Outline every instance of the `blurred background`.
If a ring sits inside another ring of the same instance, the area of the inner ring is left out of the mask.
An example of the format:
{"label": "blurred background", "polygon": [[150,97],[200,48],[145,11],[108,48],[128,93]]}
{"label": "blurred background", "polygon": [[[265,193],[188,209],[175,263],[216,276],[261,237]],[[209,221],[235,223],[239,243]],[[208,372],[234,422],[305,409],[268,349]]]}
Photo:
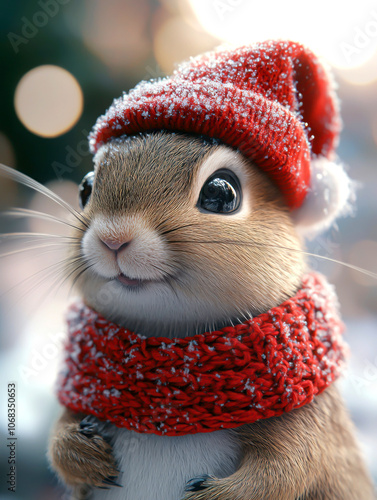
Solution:
{"label": "blurred background", "polygon": [[[273,38],[287,38],[305,43],[331,65],[337,81],[344,125],[338,154],[348,166],[352,177],[359,182],[357,208],[354,216],[339,221],[338,226],[307,244],[309,251],[324,257],[311,259],[312,268],[323,271],[336,286],[347,326],[347,339],[352,348],[348,372],[341,383],[344,396],[354,419],[365,456],[373,476],[377,480],[377,281],[326,259],[336,259],[377,272],[377,8],[376,1],[343,2],[335,0],[328,2],[230,0],[82,0],[48,0],[7,2],[1,0],[0,37],[0,161],[42,182],[77,208],[77,184],[92,167],[86,137],[97,117],[120,95],[144,79],[159,78],[171,72],[178,62],[224,43],[243,44]],[[62,498],[63,492],[48,467],[45,454],[49,429],[58,412],[53,389],[64,331],[64,312],[70,292],[59,265],[67,233],[63,226],[55,222],[24,218],[10,218],[3,213],[0,219],[1,233],[30,231],[58,235],[47,240],[36,237],[0,237],[0,362],[1,370],[0,401],[0,499],[54,500]],[[23,207],[67,218],[67,212],[43,196],[0,176],[0,207],[3,212],[10,207]],[[8,381],[17,383],[17,494],[8,491],[5,476],[8,471],[6,439],[6,399]]]}

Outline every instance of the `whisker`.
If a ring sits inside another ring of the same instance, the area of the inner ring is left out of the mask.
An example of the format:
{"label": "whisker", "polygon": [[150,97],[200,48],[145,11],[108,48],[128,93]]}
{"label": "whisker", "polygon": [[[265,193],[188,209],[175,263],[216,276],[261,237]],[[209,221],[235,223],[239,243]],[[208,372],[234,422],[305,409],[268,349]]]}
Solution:
{"label": "whisker", "polygon": [[78,280],[82,275],[83,274],[87,271],[96,264],[93,264],[95,263],[88,265],[85,268],[79,272],[77,276],[76,275],[73,281],[70,290],[69,294],[73,288],[76,284]]}
{"label": "whisker", "polygon": [[[57,264],[61,264],[61,269],[57,271],[55,269],[51,269],[49,273],[45,276],[36,284],[38,288],[43,282],[48,280],[53,275],[57,272],[58,274],[47,291],[46,294],[50,293],[50,289],[52,291],[57,284],[58,286],[55,292],[56,293],[59,289],[69,277],[70,274],[67,276],[69,269],[74,265],[76,270],[82,266],[82,260],[81,256],[73,256],[72,258],[66,259],[62,262]],[[71,292],[69,290],[68,294]]]}
{"label": "whisker", "polygon": [[32,238],[36,237],[37,238],[44,238],[48,239],[50,238],[54,239],[67,240],[71,240],[80,241],[79,237],[69,236],[59,235],[47,233],[24,232],[15,232],[11,233],[1,233],[0,236],[0,240],[3,238],[26,238],[24,237]]}
{"label": "whisker", "polygon": [[[61,276],[63,273],[63,276],[59,277],[55,280],[47,292],[51,293],[55,287],[56,288],[55,293],[59,290],[70,277],[82,267],[87,265],[87,262],[82,262],[82,256],[77,256],[72,262],[68,264],[60,274]],[[68,296],[71,293],[73,286],[71,286],[68,292]],[[74,267],[70,272],[69,267]],[[77,265],[75,264],[80,263]]]}
{"label": "whisker", "polygon": [[30,177],[7,166],[1,163],[0,164],[0,174],[1,174],[34,190],[44,195],[67,210],[78,220],[86,227],[88,227],[88,223],[84,215],[76,210],[69,204],[55,193]]}
{"label": "whisker", "polygon": [[[0,258],[11,256],[16,254],[30,251],[34,250],[45,249],[44,251],[38,253],[38,255],[49,252],[50,251],[56,251],[58,246],[62,248],[60,249],[68,248],[61,242],[58,242],[54,243],[48,243],[41,245],[28,246],[15,250],[1,254],[0,253]],[[77,243],[73,243],[73,245],[77,245]]]}
{"label": "whisker", "polygon": [[377,280],[377,273],[368,270],[352,264],[345,262],[329,257],[305,251],[304,250],[277,245],[257,243],[252,243],[228,240],[220,240],[222,241],[214,240],[209,241],[197,240],[193,239],[191,240],[184,240],[170,241],[170,243],[178,244],[181,243],[209,244],[218,244],[231,245],[246,246],[268,248],[272,248],[294,252],[301,253],[308,256],[318,258],[327,261],[332,262],[361,273],[370,277]]}
{"label": "whisker", "polygon": [[173,276],[172,271],[174,271],[174,268],[170,266],[170,271],[154,264],[150,263],[150,266],[157,270],[161,272],[164,277],[171,277]]}
{"label": "whisker", "polygon": [[[27,290],[26,294],[30,293],[44,284],[44,282],[50,281],[50,280],[53,275],[54,279],[51,284],[42,297],[42,300],[46,300],[44,299],[51,294],[53,290],[56,285],[66,273],[66,265],[61,268],[62,269],[54,270],[56,269],[51,270],[48,274],[42,277],[37,283],[33,285],[31,289]],[[57,288],[56,293],[58,289],[59,288]]]}
{"label": "whisker", "polygon": [[[67,266],[67,271],[66,275],[59,286],[62,286],[65,282],[69,280],[69,279],[72,275],[73,274],[82,267],[88,265],[89,263],[91,268],[95,263],[94,259],[88,259],[90,260],[85,259],[83,255],[81,253],[76,256],[75,263],[78,261],[79,265],[75,267],[72,271],[68,272],[69,270]],[[69,291],[69,295],[71,293],[73,286],[73,284],[72,284]],[[72,265],[73,263],[69,264]]]}
{"label": "whisker", "polygon": [[190,227],[197,225],[198,224],[191,223],[193,224],[188,224],[179,226],[162,232],[159,234],[163,235],[166,235],[171,233],[185,228]]}
{"label": "whisker", "polygon": [[[168,285],[177,298],[178,300],[178,294],[174,287],[174,281],[171,279],[168,279],[167,282]],[[171,276],[169,277],[171,278]]]}
{"label": "whisker", "polygon": [[165,282],[171,289],[178,299],[178,295],[173,285],[174,282],[181,282],[177,276],[176,276],[171,272],[165,270],[158,266],[154,264],[151,264],[152,267],[160,271],[163,275],[165,279]]}
{"label": "whisker", "polygon": [[162,227],[160,226],[164,226],[169,220],[169,218],[167,218],[165,219],[158,224],[155,228],[155,230],[158,230]]}
{"label": "whisker", "polygon": [[[0,298],[11,292],[18,287],[26,284],[30,282],[34,278],[44,272],[49,271],[45,278],[49,277],[53,273],[60,267],[64,270],[67,263],[70,259],[66,259],[63,261],[56,262],[44,268],[39,270],[31,275],[27,277],[22,281],[17,283],[9,289],[4,292],[4,293],[0,295]],[[41,282],[33,283],[33,288],[37,288]],[[26,293],[23,293],[20,298],[24,297]],[[30,292],[27,290],[26,294]]]}
{"label": "whisker", "polygon": [[73,228],[85,233],[85,229],[68,222],[55,216],[38,211],[33,210],[29,209],[17,208],[13,208],[2,213],[2,215],[12,217],[23,217],[38,218],[44,220],[53,221]]}
{"label": "whisker", "polygon": [[[56,270],[55,268],[51,270],[37,282],[32,284],[32,287],[26,290],[19,298],[22,298],[26,296],[31,292],[41,287],[45,282],[50,280],[52,276],[56,277],[52,284],[40,298],[39,296],[38,305],[37,307],[41,307],[41,306],[47,298],[52,292],[55,287],[59,282],[62,276],[64,277],[66,273],[68,267],[74,264],[74,261],[67,264],[66,260],[62,262],[56,263],[56,267],[61,264],[61,269]],[[36,275],[39,274],[46,270],[45,268],[34,274]],[[55,290],[55,294],[57,292],[61,285]]]}

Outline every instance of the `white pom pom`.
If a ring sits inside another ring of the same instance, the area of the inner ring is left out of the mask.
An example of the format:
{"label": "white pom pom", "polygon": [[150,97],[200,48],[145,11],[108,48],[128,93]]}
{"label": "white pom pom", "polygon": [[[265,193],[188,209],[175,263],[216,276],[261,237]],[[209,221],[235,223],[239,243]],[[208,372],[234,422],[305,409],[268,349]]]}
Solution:
{"label": "white pom pom", "polygon": [[337,217],[348,215],[352,212],[355,199],[355,183],[349,178],[342,165],[331,161],[323,157],[318,157],[311,162],[311,184],[307,195],[303,205],[292,213],[297,230],[306,237],[313,237],[331,226]]}

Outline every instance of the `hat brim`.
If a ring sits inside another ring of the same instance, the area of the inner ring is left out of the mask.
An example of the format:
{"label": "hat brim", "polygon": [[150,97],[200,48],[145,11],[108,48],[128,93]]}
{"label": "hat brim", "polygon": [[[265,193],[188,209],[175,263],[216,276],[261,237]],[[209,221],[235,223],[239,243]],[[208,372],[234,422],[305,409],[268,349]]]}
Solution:
{"label": "hat brim", "polygon": [[277,102],[250,91],[237,89],[233,86],[208,80],[188,84],[184,81],[167,79],[159,82],[148,83],[144,82],[129,93],[116,100],[105,115],[99,118],[89,137],[92,154],[96,152],[100,146],[117,137],[151,131],[160,130],[199,134],[218,139],[242,152],[269,176],[282,192],[289,209],[299,208],[305,198],[310,181],[310,147],[302,123],[292,112]]}

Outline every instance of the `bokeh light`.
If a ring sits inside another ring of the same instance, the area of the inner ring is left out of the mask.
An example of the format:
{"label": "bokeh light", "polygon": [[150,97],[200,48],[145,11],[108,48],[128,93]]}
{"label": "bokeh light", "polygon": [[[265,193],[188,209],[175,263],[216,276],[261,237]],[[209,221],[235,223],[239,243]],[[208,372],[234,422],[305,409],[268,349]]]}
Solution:
{"label": "bokeh light", "polygon": [[199,21],[205,30],[224,41],[233,44],[246,44],[277,38],[294,40],[305,44],[317,54],[323,57],[333,66],[340,68],[352,68],[366,63],[377,50],[377,10],[375,1],[369,0],[361,0],[357,2],[351,2],[319,0],[315,3],[298,0],[271,0],[267,2],[248,2],[244,0],[233,0],[206,2],[199,0],[190,0],[191,5]]}
{"label": "bokeh light", "polygon": [[185,21],[185,19],[179,16],[174,16],[165,20],[157,30],[154,40],[154,54],[158,64],[162,70],[167,74],[171,73],[176,67],[178,63],[202,52],[212,49],[221,42],[220,40],[202,31],[198,31],[193,25]]}
{"label": "bokeh light", "polygon": [[59,66],[49,65],[44,65],[35,68],[24,75],[17,85],[14,99],[15,109],[18,117],[25,127],[34,134],[44,137],[56,137],[65,133],[73,127],[81,115],[83,108],[83,94],[80,85],[72,74]]}
{"label": "bokeh light", "polygon": [[[377,81],[377,50],[371,59],[370,59],[365,63],[359,66],[353,67],[354,68],[342,69],[340,72],[341,77],[346,81],[351,84],[356,85],[368,85],[376,81]],[[376,24],[377,27],[377,21]]]}
{"label": "bokeh light", "polygon": [[148,5],[146,0],[139,0],[135,2],[131,0],[113,0],[109,2],[98,0],[87,0],[85,7],[86,12],[84,24],[81,28],[84,41],[88,48],[101,59],[103,63],[111,69],[117,72],[124,70],[130,71],[147,57],[149,49],[148,29]]}

